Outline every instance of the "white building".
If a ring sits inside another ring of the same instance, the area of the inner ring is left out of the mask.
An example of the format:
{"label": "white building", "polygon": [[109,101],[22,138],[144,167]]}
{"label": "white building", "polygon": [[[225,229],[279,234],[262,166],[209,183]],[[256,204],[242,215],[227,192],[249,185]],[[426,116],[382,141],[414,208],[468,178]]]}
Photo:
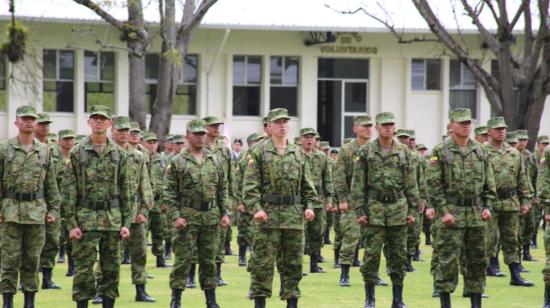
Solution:
{"label": "white building", "polygon": [[[183,133],[188,120],[214,114],[225,119],[233,137],[243,137],[261,129],[261,119],[271,107],[286,107],[291,111],[293,136],[302,127],[317,127],[323,138],[337,146],[349,133],[353,115],[366,113],[373,115],[384,110],[395,113],[399,126],[417,130],[417,141],[433,147],[444,133],[449,110],[460,106],[471,107],[477,123],[485,123],[491,115],[491,109],[483,92],[466,69],[437,43],[398,44],[395,39],[383,26],[362,14],[344,15],[324,5],[332,1],[312,0],[221,0],[209,12],[193,38],[183,70],[184,80],[179,88],[171,128],[171,133]],[[119,41],[119,31],[104,22],[91,11],[69,0],[21,0],[16,8],[16,15],[31,29],[28,50],[24,63],[13,66],[0,61],[0,139],[12,136],[17,132],[13,124],[16,107],[26,104],[34,105],[39,111],[48,112],[53,120],[52,131],[71,128],[80,133],[87,133],[87,111],[91,105],[99,103],[110,105],[118,115],[128,114],[128,60],[124,42]],[[408,1],[390,1],[399,12],[396,18],[409,35],[429,36],[429,30]],[[490,70],[491,59],[481,47],[481,40],[470,23],[457,17],[457,21],[442,18],[451,27],[463,21],[462,34],[476,57]],[[147,56],[147,84],[153,100],[158,63],[159,41],[157,37]],[[328,32],[335,38],[333,43],[307,46],[304,42],[314,36],[326,36]],[[9,20],[7,0],[1,0],[0,27],[4,27]],[[157,8],[151,3],[145,14],[154,33]],[[547,107],[542,118],[540,133],[550,133],[550,112]],[[125,19],[124,9],[111,9],[115,16]],[[335,7],[344,10],[353,8],[353,4],[347,3],[348,7]],[[521,48],[521,36],[516,43]]]}

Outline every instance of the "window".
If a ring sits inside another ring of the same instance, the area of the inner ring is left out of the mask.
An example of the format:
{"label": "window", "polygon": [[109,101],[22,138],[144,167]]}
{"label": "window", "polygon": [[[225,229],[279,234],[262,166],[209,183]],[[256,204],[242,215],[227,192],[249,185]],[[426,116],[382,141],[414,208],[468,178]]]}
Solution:
{"label": "window", "polygon": [[412,90],[416,90],[420,91],[427,90],[440,90],[440,84],[441,60],[437,59],[412,59],[411,68],[411,82]]}
{"label": "window", "polygon": [[369,61],[364,59],[343,59],[325,58],[321,58],[318,62],[318,78],[356,79],[369,79]]}
{"label": "window", "polygon": [[65,50],[61,50],[43,49],[43,110],[46,112],[74,112],[74,86],[75,64],[75,57],[73,51]]}
{"label": "window", "polygon": [[289,116],[297,116],[298,102],[298,89],[299,79],[298,75],[299,67],[299,57],[287,57],[275,56],[270,58],[270,109],[279,108],[286,108],[289,112]]}
{"label": "window", "polygon": [[7,77],[7,72],[6,57],[2,56],[0,56],[0,112],[5,112],[7,109],[7,80],[6,75]]}
{"label": "window", "polygon": [[450,86],[449,101],[451,110],[458,108],[467,108],[471,109],[472,115],[473,118],[477,118],[477,97],[476,82],[473,75],[466,66],[457,60],[450,60]]}
{"label": "window", "polygon": [[89,113],[91,106],[100,104],[109,107],[113,113],[115,112],[114,107],[115,72],[115,56],[114,52],[99,52],[85,51],[84,56],[85,93],[85,111]]}
{"label": "window", "polygon": [[[179,114],[192,115],[196,114],[197,89],[198,73],[198,55],[186,55],[184,61],[181,72],[182,76],[179,84],[176,90],[176,95],[174,99],[172,110],[172,114]],[[146,65],[146,109],[149,114],[151,112],[157,93],[157,88],[160,62],[160,58],[159,54],[147,54],[145,59]]]}
{"label": "window", "polygon": [[261,73],[262,69],[260,56],[233,56],[233,115],[256,116],[260,116]]}

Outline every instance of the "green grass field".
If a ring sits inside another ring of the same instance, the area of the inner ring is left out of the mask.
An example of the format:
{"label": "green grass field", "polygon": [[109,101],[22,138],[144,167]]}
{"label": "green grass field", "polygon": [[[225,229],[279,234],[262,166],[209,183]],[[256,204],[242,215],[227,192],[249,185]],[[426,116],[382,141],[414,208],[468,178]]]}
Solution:
{"label": "green grass field", "polygon": [[[338,287],[339,269],[332,269],[333,252],[331,245],[326,245],[323,250],[323,256],[331,262],[322,265],[329,272],[325,274],[310,274],[301,281],[302,297],[299,302],[299,307],[325,308],[344,307],[363,307],[364,299],[363,284],[358,268],[352,268],[351,279],[352,286],[348,288]],[[531,272],[523,274],[524,278],[535,282],[536,286],[531,288],[509,287],[509,274],[507,268],[501,266],[508,276],[504,278],[488,278],[486,292],[491,297],[483,302],[484,307],[523,307],[542,307],[544,289],[541,271],[544,265],[544,250],[542,246],[542,232],[539,230],[539,248],[531,251],[538,261],[534,262],[524,262],[524,266]],[[135,291],[130,279],[130,265],[122,265],[120,296],[116,303],[116,307],[169,307],[170,291],[168,284],[169,269],[155,269],[154,257],[150,256],[148,260],[148,270],[155,278],[148,281],[147,292],[157,300],[155,304],[135,303],[134,298]],[[431,257],[431,246],[422,246],[422,258],[426,261],[413,263],[418,272],[406,275],[404,298],[408,307],[417,308],[439,307],[439,300],[431,298],[432,286],[432,278],[429,274],[429,261]],[[218,302],[222,308],[234,308],[253,307],[253,302],[246,298],[249,282],[249,276],[245,269],[237,266],[237,256],[228,256],[222,268],[224,278],[230,285],[216,289]],[[50,307],[63,308],[76,306],[71,300],[71,291],[72,279],[65,277],[66,264],[58,264],[54,273],[54,281],[62,286],[63,290],[50,290],[40,291],[37,295],[37,308]],[[182,307],[204,307],[204,294],[199,288],[184,291]],[[391,307],[391,287],[376,287],[376,299],[377,307]],[[452,298],[454,307],[469,307],[469,299],[462,299],[462,281]],[[270,298],[267,307],[286,307],[285,303],[276,298]],[[22,294],[16,294],[15,306],[22,306]],[[273,294],[278,294],[279,280],[275,278]],[[310,258],[304,258],[304,269],[309,269],[307,262]],[[383,279],[389,282],[389,277],[383,273]],[[381,266],[381,272],[384,272],[384,262]]]}

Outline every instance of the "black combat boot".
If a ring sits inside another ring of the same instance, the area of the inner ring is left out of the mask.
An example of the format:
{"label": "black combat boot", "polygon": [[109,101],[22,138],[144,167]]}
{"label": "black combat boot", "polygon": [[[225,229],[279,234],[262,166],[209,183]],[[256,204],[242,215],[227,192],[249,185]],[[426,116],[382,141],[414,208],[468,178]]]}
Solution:
{"label": "black combat boot", "polygon": [[360,262],[358,257],[359,251],[358,247],[355,252],[353,261],[352,266],[353,267],[359,267],[361,266],[361,262]]}
{"label": "black combat boot", "polygon": [[266,298],[264,297],[258,297],[254,298],[254,300],[255,305],[254,308],[266,308]]}
{"label": "black combat boot", "polygon": [[206,300],[206,308],[220,308],[216,301],[216,296],[215,289],[205,289],[204,292]]}
{"label": "black combat boot", "polygon": [[65,263],[65,245],[61,244],[63,245],[60,245],[59,250],[57,263],[61,264],[64,263]]}
{"label": "black combat boot", "polygon": [[287,306],[285,307],[290,308],[298,308],[297,302],[298,304],[298,299],[296,298],[290,298],[292,299],[287,299]]}
{"label": "black combat boot", "polygon": [[482,298],[481,293],[471,293],[470,299],[471,303],[471,308],[481,308],[482,306]]}
{"label": "black combat boot", "polygon": [[[472,294],[473,293],[468,292],[464,290],[462,296],[465,298],[470,298]],[[489,296],[484,293],[481,293],[481,297],[484,298],[489,298]]]}
{"label": "black combat boot", "polygon": [[34,308],[35,306],[35,296],[36,292],[24,292],[24,303],[23,308]]}
{"label": "black combat boot", "polygon": [[182,290],[180,289],[172,289],[172,293],[171,297],[170,308],[181,308],[181,304]]}
{"label": "black combat boot", "polygon": [[509,264],[509,267],[511,275],[510,285],[527,287],[531,287],[535,285],[531,282],[526,280],[521,277],[519,267],[519,263],[513,263]]}
{"label": "black combat boot", "polygon": [[340,249],[339,247],[334,249],[334,263],[333,268],[338,268],[340,267],[339,256],[341,248]]}
{"label": "black combat boot", "polygon": [[417,244],[415,248],[415,253],[413,257],[413,261],[423,261],[420,257],[421,252],[419,248],[419,244]]}
{"label": "black combat boot", "polygon": [[230,241],[225,241],[224,244],[224,252],[226,256],[230,256],[233,255],[232,249],[231,251]]}
{"label": "black combat boot", "polygon": [[164,259],[167,260],[171,259],[171,241],[167,240],[165,242],[165,252]]}
{"label": "black combat boot", "polygon": [[4,293],[3,296],[3,308],[13,308],[13,298],[14,294],[10,293]]}
{"label": "black combat boot", "polygon": [[166,268],[171,267],[170,265],[166,263],[164,256],[160,255],[161,256],[156,256],[156,267],[159,268]]}
{"label": "black combat boot", "polygon": [[407,307],[403,301],[403,285],[397,285],[393,284],[392,287],[392,293],[393,297],[392,302],[392,308],[407,308]]}
{"label": "black combat boot", "polygon": [[103,300],[103,296],[99,294],[96,294],[92,301],[92,304],[97,305],[102,304]]}
{"label": "black combat boot", "polygon": [[486,272],[487,276],[494,277],[505,277],[505,275],[504,273],[500,271],[500,267],[499,262],[497,257],[490,257],[489,264],[486,270]]}
{"label": "black combat boot", "polygon": [[311,254],[313,255],[310,255],[310,273],[327,273],[322,268],[318,266],[317,262],[317,258],[315,254]]}
{"label": "black combat boot", "polygon": [[327,245],[331,245],[332,243],[330,239],[330,228],[327,227],[324,235],[324,244]]}
{"label": "black combat boot", "polygon": [[342,287],[350,287],[349,274],[350,265],[342,264],[341,267],[341,272],[339,284]]}
{"label": "black combat boot", "polygon": [[124,250],[123,256],[123,260],[122,260],[121,264],[131,264],[131,259],[129,254],[127,250]]}
{"label": "black combat boot", "polygon": [[365,287],[365,303],[364,308],[375,308],[375,286],[371,284],[366,284]]}
{"label": "black combat boot", "polygon": [[82,301],[77,301],[77,308],[88,308],[88,300],[80,300]]}
{"label": "black combat boot", "polygon": [[317,263],[325,263],[327,262],[325,258],[322,256],[320,252],[318,252],[314,255],[316,256]]}
{"label": "black combat boot", "polygon": [[407,257],[406,272],[416,272],[416,270],[413,266],[412,264],[412,260],[414,256],[415,255],[408,255]]}
{"label": "black combat boot", "polygon": [[544,304],[543,308],[550,308],[550,286],[546,285],[545,284],[544,300]]}
{"label": "black combat boot", "polygon": [[536,261],[538,260],[534,259],[530,253],[530,244],[527,244],[523,246],[523,261]]}
{"label": "black combat boot", "polygon": [[387,281],[386,283],[383,279],[382,280],[378,274],[375,281],[375,285],[378,286],[388,286],[388,285]]}
{"label": "black combat boot", "polygon": [[220,286],[224,286],[228,284],[223,280],[223,279],[221,275],[221,267],[222,263],[221,262],[217,262],[216,265],[216,269],[217,285]]}
{"label": "black combat boot", "polygon": [[116,299],[104,296],[103,298],[102,307],[103,308],[114,308],[115,300]]}
{"label": "black combat boot", "polygon": [[451,308],[451,302],[450,293],[444,292],[439,292],[439,296],[440,300],[441,308]]}
{"label": "black combat boot", "polygon": [[42,268],[42,272],[43,276],[41,288],[44,289],[61,289],[61,287],[53,282],[52,279],[52,273],[53,269],[51,268]]}
{"label": "black combat boot", "polygon": [[538,228],[538,224],[534,234],[533,235],[531,241],[531,247],[534,249],[538,249],[537,240]]}
{"label": "black combat boot", "polygon": [[196,287],[195,282],[195,276],[196,268],[196,264],[191,264],[190,267],[186,284],[186,288],[192,289]]}
{"label": "black combat boot", "polygon": [[138,302],[156,302],[154,298],[150,297],[146,292],[145,289],[145,285],[137,285],[135,286],[136,292],[135,300]]}
{"label": "black combat boot", "polygon": [[74,261],[73,257],[69,254],[67,256],[68,262],[68,266],[67,270],[66,277],[70,277],[74,276],[74,270],[75,272],[74,265]]}
{"label": "black combat boot", "polygon": [[429,227],[424,230],[425,236],[425,245],[432,245],[431,232]]}
{"label": "black combat boot", "polygon": [[505,277],[506,275],[505,273],[501,271],[499,257],[498,258],[499,252],[498,250],[494,259],[494,266],[493,264],[497,277]]}
{"label": "black combat boot", "polygon": [[239,266],[242,267],[246,266],[247,265],[246,256],[247,246],[245,245],[239,245]]}

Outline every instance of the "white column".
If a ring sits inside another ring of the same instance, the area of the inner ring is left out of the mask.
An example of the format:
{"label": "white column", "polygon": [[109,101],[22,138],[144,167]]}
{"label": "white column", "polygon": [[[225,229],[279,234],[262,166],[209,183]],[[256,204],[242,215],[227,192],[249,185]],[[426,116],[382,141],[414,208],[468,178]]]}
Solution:
{"label": "white column", "polygon": [[85,101],[85,91],[84,85],[85,81],[84,76],[84,50],[80,49],[75,49],[75,73],[74,84],[75,82],[74,91],[74,108],[76,120],[74,129],[77,134],[84,134],[86,126]]}
{"label": "white column", "polygon": [[442,135],[447,133],[448,116],[450,111],[449,102],[450,74],[450,58],[446,57],[442,59],[443,66],[442,75],[442,91],[441,114],[441,120],[440,124],[441,124],[440,130]]}
{"label": "white column", "polygon": [[126,51],[116,51],[115,54],[115,93],[114,112],[118,115],[122,115],[127,116],[129,113],[129,66],[128,55]]}

